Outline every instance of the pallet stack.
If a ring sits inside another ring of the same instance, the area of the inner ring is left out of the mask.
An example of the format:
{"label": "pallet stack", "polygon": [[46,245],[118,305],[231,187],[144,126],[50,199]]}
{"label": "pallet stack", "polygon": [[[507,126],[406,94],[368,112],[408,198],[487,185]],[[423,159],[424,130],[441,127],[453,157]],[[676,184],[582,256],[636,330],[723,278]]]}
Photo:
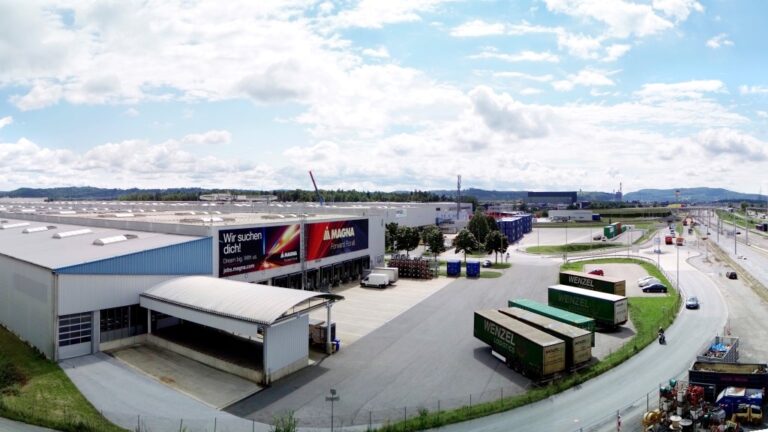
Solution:
{"label": "pallet stack", "polygon": [[399,277],[419,279],[431,279],[435,275],[430,265],[430,261],[419,258],[409,258],[402,255],[395,255],[389,262],[388,266],[398,268]]}

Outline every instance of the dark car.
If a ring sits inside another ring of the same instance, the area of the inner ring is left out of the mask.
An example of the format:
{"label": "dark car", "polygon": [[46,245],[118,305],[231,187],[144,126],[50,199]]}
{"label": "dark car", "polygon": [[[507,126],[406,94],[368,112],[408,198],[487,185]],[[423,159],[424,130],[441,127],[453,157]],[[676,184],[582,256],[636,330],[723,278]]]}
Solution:
{"label": "dark car", "polygon": [[699,302],[697,297],[693,296],[687,299],[685,304],[687,309],[698,309],[699,307]]}
{"label": "dark car", "polygon": [[643,288],[642,291],[646,293],[651,292],[661,292],[666,293],[668,288],[664,285],[660,283],[653,283]]}
{"label": "dark car", "polygon": [[730,271],[726,272],[726,277],[729,279],[734,279],[734,280],[738,278],[737,275],[737,273],[733,271]]}
{"label": "dark car", "polygon": [[588,272],[588,274],[598,275],[600,276],[604,276],[604,271],[601,269],[595,269],[593,270]]}
{"label": "dark car", "polygon": [[484,267],[488,268],[492,267],[493,263],[492,264],[491,260],[484,260],[482,263],[482,267]]}

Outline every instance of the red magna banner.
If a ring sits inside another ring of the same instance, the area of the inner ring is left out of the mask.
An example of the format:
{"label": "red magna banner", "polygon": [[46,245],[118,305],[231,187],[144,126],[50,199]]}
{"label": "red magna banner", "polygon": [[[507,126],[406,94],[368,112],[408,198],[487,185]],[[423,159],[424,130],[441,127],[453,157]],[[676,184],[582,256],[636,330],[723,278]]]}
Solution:
{"label": "red magna banner", "polygon": [[368,219],[357,220],[330,222],[315,223],[306,225],[307,243],[307,251],[306,260],[312,260],[362,250],[368,248]]}

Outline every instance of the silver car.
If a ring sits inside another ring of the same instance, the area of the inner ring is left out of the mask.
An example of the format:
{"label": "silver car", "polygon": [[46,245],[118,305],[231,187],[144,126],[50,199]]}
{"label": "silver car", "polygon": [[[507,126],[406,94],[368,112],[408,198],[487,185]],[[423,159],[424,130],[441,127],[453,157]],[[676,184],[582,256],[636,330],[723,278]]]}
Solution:
{"label": "silver car", "polygon": [[660,283],[660,282],[657,278],[650,276],[646,277],[639,280],[638,281],[638,286],[641,287],[645,287],[653,284]]}

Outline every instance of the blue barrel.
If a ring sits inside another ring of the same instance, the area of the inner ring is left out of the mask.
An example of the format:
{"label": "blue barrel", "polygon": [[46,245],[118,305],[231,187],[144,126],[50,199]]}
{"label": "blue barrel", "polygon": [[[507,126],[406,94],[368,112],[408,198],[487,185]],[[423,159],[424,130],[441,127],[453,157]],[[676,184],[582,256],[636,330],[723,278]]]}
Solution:
{"label": "blue barrel", "polygon": [[466,264],[466,271],[467,277],[475,277],[473,278],[479,277],[480,273],[480,262],[478,261],[468,261]]}
{"label": "blue barrel", "polygon": [[461,261],[459,260],[448,260],[447,263],[447,276],[453,277],[457,277],[460,276],[461,270]]}

